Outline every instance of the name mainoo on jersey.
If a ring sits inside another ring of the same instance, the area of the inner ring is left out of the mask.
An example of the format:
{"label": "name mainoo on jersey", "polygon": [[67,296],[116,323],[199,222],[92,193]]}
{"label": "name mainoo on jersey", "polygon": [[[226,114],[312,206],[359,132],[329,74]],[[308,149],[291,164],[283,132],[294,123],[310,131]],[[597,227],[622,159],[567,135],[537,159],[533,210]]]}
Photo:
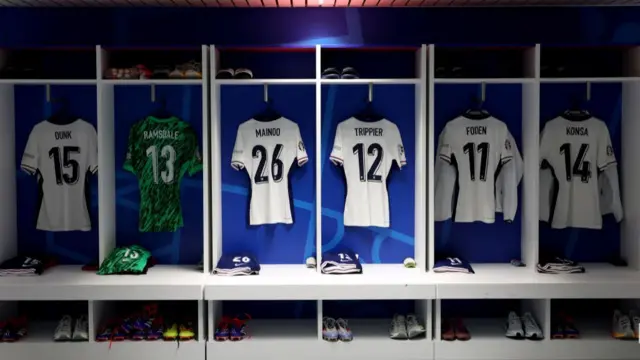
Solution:
{"label": "name mainoo on jersey", "polygon": [[180,132],[178,131],[162,130],[154,130],[150,131],[144,131],[143,134],[145,140],[154,139],[171,139],[175,140],[179,138],[180,134]]}
{"label": "name mainoo on jersey", "polygon": [[487,133],[487,127],[485,126],[467,126],[466,129],[466,135],[486,135]]}
{"label": "name mainoo on jersey", "polygon": [[72,140],[72,131],[56,131],[55,134],[55,139],[58,140]]}
{"label": "name mainoo on jersey", "polygon": [[354,128],[355,132],[355,136],[374,136],[379,137],[383,136],[383,129],[381,128]]}
{"label": "name mainoo on jersey", "polygon": [[585,127],[573,126],[569,126],[567,127],[566,128],[566,135],[573,136],[589,136],[588,130],[589,129]]}
{"label": "name mainoo on jersey", "polygon": [[266,128],[262,129],[255,129],[256,137],[275,136],[280,136],[280,128]]}

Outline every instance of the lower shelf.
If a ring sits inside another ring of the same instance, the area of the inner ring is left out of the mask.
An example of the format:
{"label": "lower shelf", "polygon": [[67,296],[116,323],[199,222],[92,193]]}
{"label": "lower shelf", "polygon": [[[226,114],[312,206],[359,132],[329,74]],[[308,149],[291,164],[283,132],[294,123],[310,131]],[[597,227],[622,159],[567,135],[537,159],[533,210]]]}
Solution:
{"label": "lower shelf", "polygon": [[607,321],[598,321],[576,322],[576,326],[581,332],[581,338],[577,339],[551,340],[545,333],[545,339],[538,341],[509,339],[504,337],[503,324],[505,320],[497,319],[465,319],[465,323],[472,337],[469,341],[435,341],[435,358],[439,360],[624,360],[639,359],[640,345],[637,340],[625,341],[610,338]]}
{"label": "lower shelf", "polygon": [[122,342],[112,343],[110,348],[109,343],[62,343],[29,341],[25,340],[10,344],[0,343],[0,352],[2,359],[23,360],[43,359],[52,360],[138,360],[142,358],[158,360],[205,360],[205,347],[202,342],[193,341],[180,343],[179,347],[176,342]]}
{"label": "lower shelf", "polygon": [[[288,354],[305,354],[304,358],[309,360],[344,359],[352,360],[356,357],[377,360],[429,360],[433,358],[433,342],[427,339],[405,340],[393,340],[388,338],[388,326],[389,320],[364,320],[356,319],[349,322],[354,335],[353,342],[329,342],[320,340],[317,334],[317,324],[315,320],[252,320],[247,327],[250,338],[239,341],[210,341],[207,345],[207,353],[214,358],[228,358],[232,357],[267,360],[282,360]],[[275,352],[274,349],[283,349]]]}

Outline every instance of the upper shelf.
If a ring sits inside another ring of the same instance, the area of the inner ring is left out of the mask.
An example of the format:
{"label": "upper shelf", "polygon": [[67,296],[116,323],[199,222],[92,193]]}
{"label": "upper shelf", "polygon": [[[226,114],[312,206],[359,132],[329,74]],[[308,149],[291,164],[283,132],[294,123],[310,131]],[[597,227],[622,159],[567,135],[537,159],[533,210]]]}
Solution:
{"label": "upper shelf", "polygon": [[374,46],[231,47],[206,46],[173,48],[120,48],[100,47],[25,49],[0,49],[0,84],[67,85],[107,84],[112,85],[205,85],[211,73],[215,85],[255,85],[270,84],[307,85],[400,84],[415,85],[426,84],[430,76],[436,84],[492,83],[499,84],[521,84],[541,82],[640,82],[640,47],[584,47],[525,44],[515,45],[468,46],[462,45]]}
{"label": "upper shelf", "polygon": [[52,267],[44,272],[42,276],[24,277],[0,277],[0,300],[147,300],[195,300],[202,299],[202,289],[204,281],[204,274],[190,267],[168,266],[158,265],[149,269],[147,275],[98,275],[93,272],[82,271],[80,266],[65,266]]}

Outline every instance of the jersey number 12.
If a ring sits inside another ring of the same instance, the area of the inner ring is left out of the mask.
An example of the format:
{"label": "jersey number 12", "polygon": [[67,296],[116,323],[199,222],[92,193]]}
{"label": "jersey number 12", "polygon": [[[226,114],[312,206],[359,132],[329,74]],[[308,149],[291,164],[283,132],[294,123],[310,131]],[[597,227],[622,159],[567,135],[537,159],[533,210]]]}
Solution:
{"label": "jersey number 12", "polygon": [[476,167],[475,160],[475,154],[476,152],[480,153],[480,181],[486,181],[486,177],[487,173],[488,163],[489,143],[485,142],[477,144],[470,142],[463,145],[463,150],[465,154],[468,154],[469,162],[470,180],[475,182],[475,171]]}
{"label": "jersey number 12", "polygon": [[381,145],[377,143],[373,143],[368,146],[366,153],[366,155],[375,156],[374,160],[366,174],[366,179],[364,174],[366,165],[365,162],[365,154],[364,150],[365,148],[363,143],[357,143],[353,148],[353,153],[358,156],[359,174],[359,178],[361,182],[365,182],[370,181],[379,182],[383,179],[381,175],[376,174],[380,166],[383,156],[383,149]]}

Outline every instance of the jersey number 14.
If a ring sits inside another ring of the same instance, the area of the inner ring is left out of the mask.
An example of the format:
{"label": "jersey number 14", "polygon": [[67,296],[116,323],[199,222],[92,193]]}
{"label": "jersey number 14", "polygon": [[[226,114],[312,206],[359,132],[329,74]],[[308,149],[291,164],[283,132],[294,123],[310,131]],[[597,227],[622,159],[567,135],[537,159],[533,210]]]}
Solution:
{"label": "jersey number 14", "polygon": [[573,161],[571,151],[571,143],[565,143],[560,148],[560,154],[564,155],[566,175],[567,181],[571,181],[573,176],[579,176],[583,183],[588,183],[591,176],[591,163],[588,161],[584,161],[589,148],[589,144],[581,144],[575,161]]}

